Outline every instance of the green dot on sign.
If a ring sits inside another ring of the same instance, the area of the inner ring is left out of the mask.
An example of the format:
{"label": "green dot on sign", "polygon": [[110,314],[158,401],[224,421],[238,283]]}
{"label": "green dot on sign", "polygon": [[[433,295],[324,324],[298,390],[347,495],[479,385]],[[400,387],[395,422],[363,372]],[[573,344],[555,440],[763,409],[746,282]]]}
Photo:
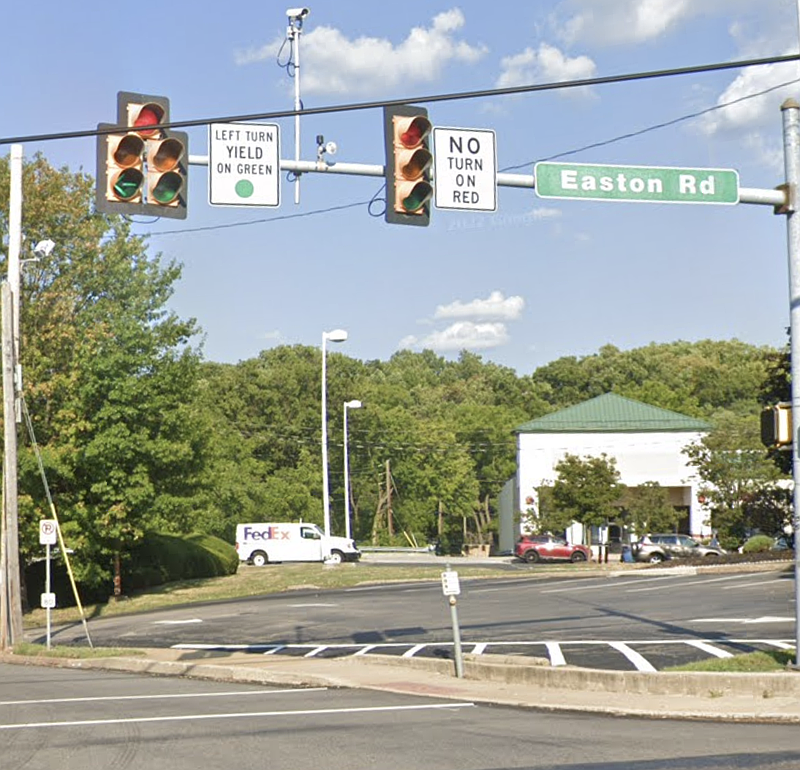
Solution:
{"label": "green dot on sign", "polygon": [[238,196],[243,198],[247,198],[253,195],[254,191],[254,187],[251,181],[246,179],[242,179],[237,182],[235,186],[235,191]]}

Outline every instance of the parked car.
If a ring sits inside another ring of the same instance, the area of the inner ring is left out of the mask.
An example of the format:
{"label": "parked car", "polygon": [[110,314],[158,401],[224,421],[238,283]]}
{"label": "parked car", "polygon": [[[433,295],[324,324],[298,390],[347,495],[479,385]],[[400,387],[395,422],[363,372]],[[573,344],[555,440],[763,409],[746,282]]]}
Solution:
{"label": "parked car", "polygon": [[575,563],[591,560],[591,551],[588,546],[572,544],[563,539],[549,535],[522,535],[515,546],[515,555],[519,558],[530,563],[542,561],[569,561]]}
{"label": "parked car", "polygon": [[640,540],[631,544],[631,552],[635,561],[642,562],[657,563],[674,558],[705,557],[715,558],[724,555],[725,551],[720,547],[709,545],[703,545],[688,535],[673,534],[652,534],[643,536]]}

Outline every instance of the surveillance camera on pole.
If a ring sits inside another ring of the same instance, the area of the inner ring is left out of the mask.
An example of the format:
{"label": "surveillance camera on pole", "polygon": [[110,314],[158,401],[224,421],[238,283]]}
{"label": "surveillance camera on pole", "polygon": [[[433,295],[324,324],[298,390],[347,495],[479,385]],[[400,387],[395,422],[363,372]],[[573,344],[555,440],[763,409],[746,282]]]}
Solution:
{"label": "surveillance camera on pole", "polygon": [[302,21],[310,12],[310,8],[288,8],[286,12],[287,17],[292,20]]}

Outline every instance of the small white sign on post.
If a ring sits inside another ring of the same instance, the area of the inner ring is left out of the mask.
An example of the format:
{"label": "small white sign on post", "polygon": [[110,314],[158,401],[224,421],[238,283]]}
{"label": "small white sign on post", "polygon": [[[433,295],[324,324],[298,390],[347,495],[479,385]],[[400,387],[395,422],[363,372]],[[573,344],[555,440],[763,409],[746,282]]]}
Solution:
{"label": "small white sign on post", "polygon": [[497,210],[497,173],[495,132],[491,130],[434,127],[433,132],[434,170],[434,206],[439,209],[467,210],[492,212]]}
{"label": "small white sign on post", "polygon": [[40,520],[39,525],[39,541],[41,545],[57,545],[57,524],[56,520]]}
{"label": "small white sign on post", "polygon": [[275,207],[280,206],[280,130],[277,124],[228,123],[209,125],[209,205]]}
{"label": "small white sign on post", "polygon": [[49,592],[45,592],[40,595],[40,604],[41,608],[46,609],[52,609],[56,607],[56,597],[55,593]]}
{"label": "small white sign on post", "polygon": [[446,596],[453,596],[460,595],[460,585],[457,571],[449,570],[441,573],[443,594]]}

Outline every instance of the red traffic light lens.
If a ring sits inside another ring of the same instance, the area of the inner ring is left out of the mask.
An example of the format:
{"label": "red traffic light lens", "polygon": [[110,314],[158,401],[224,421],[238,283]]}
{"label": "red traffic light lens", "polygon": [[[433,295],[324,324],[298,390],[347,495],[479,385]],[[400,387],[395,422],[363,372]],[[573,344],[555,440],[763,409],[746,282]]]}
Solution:
{"label": "red traffic light lens", "polygon": [[136,129],[142,136],[150,137],[156,135],[158,131],[153,127],[159,124],[162,120],[164,115],[164,111],[162,107],[156,104],[144,104],[132,120],[132,127]]}
{"label": "red traffic light lens", "polygon": [[401,133],[399,138],[401,143],[404,147],[411,148],[418,146],[429,132],[431,127],[430,122],[424,116],[418,116],[413,118],[405,131]]}

